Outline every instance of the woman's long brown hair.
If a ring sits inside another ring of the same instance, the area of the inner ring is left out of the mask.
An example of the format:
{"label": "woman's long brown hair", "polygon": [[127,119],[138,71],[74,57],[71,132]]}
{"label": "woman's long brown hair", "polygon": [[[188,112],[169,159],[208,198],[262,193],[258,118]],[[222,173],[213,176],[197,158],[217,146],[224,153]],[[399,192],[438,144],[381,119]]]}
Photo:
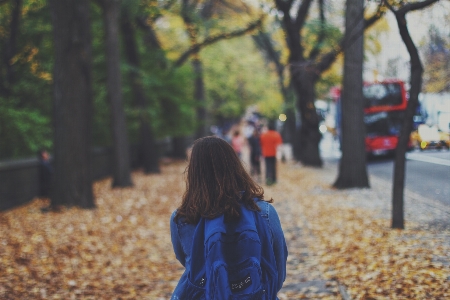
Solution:
{"label": "woman's long brown hair", "polygon": [[[264,192],[263,188],[256,183],[245,170],[240,159],[232,148],[225,140],[212,136],[199,139],[195,141],[192,150],[189,163],[186,170],[186,190],[183,196],[181,206],[178,208],[175,220],[181,219],[184,222],[196,225],[201,217],[211,219],[223,214],[226,220],[237,218],[239,217],[240,206],[244,205],[249,209],[256,211],[260,210],[253,198],[258,198],[263,200]],[[268,201],[272,203],[272,199]]]}

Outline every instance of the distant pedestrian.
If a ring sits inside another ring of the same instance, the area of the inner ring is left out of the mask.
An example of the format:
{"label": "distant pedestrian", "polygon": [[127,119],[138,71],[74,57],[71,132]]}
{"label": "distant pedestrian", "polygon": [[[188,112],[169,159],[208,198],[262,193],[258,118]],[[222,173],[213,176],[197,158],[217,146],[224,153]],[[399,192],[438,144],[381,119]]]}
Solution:
{"label": "distant pedestrian", "polygon": [[268,127],[268,131],[262,134],[260,138],[261,146],[263,155],[265,160],[266,172],[266,184],[269,185],[275,184],[277,180],[276,171],[276,158],[277,150],[278,146],[282,144],[282,139],[280,134],[275,130],[275,126],[274,122],[269,122]]}
{"label": "distant pedestrian", "polygon": [[234,131],[233,136],[231,142],[231,144],[236,153],[239,157],[241,157],[244,140],[242,136],[241,135],[239,130],[235,130],[237,131]]}
{"label": "distant pedestrian", "polygon": [[262,151],[261,153],[260,134],[258,128],[255,127],[253,132],[251,136],[248,138],[248,142],[250,149],[250,174],[255,177],[256,177],[257,182],[261,182],[261,159]]}
{"label": "distant pedestrian", "polygon": [[180,207],[172,213],[170,221],[171,240],[176,257],[185,269],[172,295],[171,300],[218,299],[265,299],[276,300],[286,276],[287,248],[279,217],[274,207],[269,203],[273,200],[264,200],[264,189],[255,183],[246,171],[242,163],[231,146],[221,138],[211,136],[199,139],[194,142],[186,171],[186,188]]}
{"label": "distant pedestrian", "polygon": [[232,140],[230,136],[229,130],[228,130],[224,128],[223,127],[222,132],[220,137],[226,141],[231,145]]}
{"label": "distant pedestrian", "polygon": [[51,165],[49,153],[46,150],[42,149],[38,152],[39,168],[39,196],[42,197],[48,197],[50,193],[51,183],[53,170]]}

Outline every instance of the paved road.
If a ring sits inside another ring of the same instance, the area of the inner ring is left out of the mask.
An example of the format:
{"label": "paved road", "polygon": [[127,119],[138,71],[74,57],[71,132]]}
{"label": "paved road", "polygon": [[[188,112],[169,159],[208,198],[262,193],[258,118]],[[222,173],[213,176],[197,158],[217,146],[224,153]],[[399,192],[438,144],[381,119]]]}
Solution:
{"label": "paved road", "polygon": [[[406,171],[406,188],[422,196],[440,201],[442,203],[450,206],[450,152],[446,151],[446,153],[425,152],[421,153],[412,152],[407,154]],[[394,165],[393,159],[388,160],[374,160],[368,162],[368,170],[369,174],[388,180],[392,181],[392,177]]]}
{"label": "paved road", "polygon": [[[416,193],[422,196],[436,200],[446,205],[450,206],[450,151],[427,150],[422,152],[418,151],[407,153],[406,172],[406,188],[411,191]],[[387,181],[392,182],[392,177],[394,165],[393,159],[381,158],[377,158],[372,160],[368,161],[368,168],[369,176],[375,176]],[[323,158],[331,163],[338,163],[340,155],[337,143],[329,137],[325,135],[324,139],[321,144],[321,150]]]}

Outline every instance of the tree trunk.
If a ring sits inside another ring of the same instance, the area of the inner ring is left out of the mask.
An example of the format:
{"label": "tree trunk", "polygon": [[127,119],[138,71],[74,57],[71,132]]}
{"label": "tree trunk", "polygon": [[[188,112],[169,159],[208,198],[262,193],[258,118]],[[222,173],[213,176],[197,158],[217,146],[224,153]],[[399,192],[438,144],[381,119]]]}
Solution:
{"label": "tree trunk", "polygon": [[172,157],[175,158],[183,159],[187,158],[187,153],[186,153],[188,146],[187,147],[188,141],[188,139],[189,138],[180,136],[181,137],[173,137],[172,140]]}
{"label": "tree trunk", "polygon": [[[315,85],[321,74],[327,70],[336,59],[341,50],[346,48],[346,43],[351,40],[346,36],[341,40],[340,45],[327,53],[321,53],[321,43],[324,38],[323,31],[319,34],[315,45],[312,45],[312,49],[307,57],[305,56],[301,33],[308,17],[310,8],[313,0],[303,0],[299,3],[295,1],[274,0],[277,8],[284,15],[282,20],[285,34],[286,42],[289,49],[289,60],[291,75],[291,80],[297,95],[297,103],[301,116],[301,127],[298,136],[300,148],[294,152],[294,157],[298,158],[304,165],[317,166],[321,166],[322,162],[319,152],[319,144],[321,137],[318,127],[318,118],[315,111],[314,104],[314,91]],[[380,8],[375,15],[366,20],[362,20],[365,28],[369,27],[377,21],[384,14]],[[319,1],[319,7],[322,29],[325,25],[324,6],[324,1]],[[363,31],[354,36],[362,35]],[[297,12],[293,11],[297,8]]]}
{"label": "tree trunk", "polygon": [[139,151],[143,167],[145,173],[160,173],[159,160],[156,142],[147,111],[148,109],[147,101],[138,71],[140,68],[140,62],[138,49],[136,44],[135,33],[135,29],[128,16],[124,15],[122,21],[122,33],[124,42],[126,58],[128,63],[132,68],[129,73],[129,77],[136,105],[140,111],[140,149]]}
{"label": "tree trunk", "polygon": [[253,35],[253,39],[258,48],[264,51],[267,59],[275,64],[278,77],[278,83],[285,105],[285,113],[287,117],[283,130],[284,135],[283,140],[284,143],[290,143],[292,147],[294,158],[295,159],[300,161],[300,157],[301,147],[299,142],[300,128],[300,120],[297,120],[297,114],[294,107],[295,105],[295,91],[293,90],[292,83],[285,87],[285,75],[284,77],[285,66],[281,61],[281,52],[275,49],[273,40],[269,34],[260,30],[257,35]]}
{"label": "tree trunk", "polygon": [[[340,161],[338,178],[333,186],[337,188],[369,187],[366,165],[365,138],[363,91],[363,34],[360,34],[344,51],[344,77],[343,88],[341,96],[341,110],[342,114],[341,121],[342,137],[341,144],[342,156]],[[364,0],[347,0],[346,9],[346,32],[363,32],[364,6]]]}
{"label": "tree trunk", "polygon": [[[199,49],[192,54],[192,65],[194,73],[194,96],[197,106],[196,110],[197,120],[197,129],[195,135],[196,140],[207,135],[206,124],[206,109],[205,94],[203,76],[202,63],[199,54]],[[197,44],[197,41],[199,33],[197,26],[194,22],[194,12],[195,10],[194,5],[187,0],[182,0],[182,9],[181,13],[186,29],[190,41],[191,47]],[[203,12],[205,12],[209,9],[205,6]],[[202,17],[208,15],[206,12]]]}
{"label": "tree trunk", "polygon": [[75,205],[85,208],[91,208],[95,207],[92,189],[91,160],[91,125],[92,103],[91,80],[91,43],[89,9],[89,0],[51,0],[50,3],[53,25],[55,57],[54,74],[54,172],[51,196],[51,206],[55,207],[59,205]]}
{"label": "tree trunk", "polygon": [[411,74],[410,83],[409,99],[404,120],[402,126],[396,151],[394,169],[392,203],[392,228],[404,229],[404,196],[405,174],[405,157],[411,132],[413,127],[413,117],[419,102],[418,97],[421,90],[423,67],[416,47],[409,34],[405,14],[396,14],[397,24],[403,41],[406,46],[411,58],[410,65]]}
{"label": "tree trunk", "polygon": [[206,118],[207,117],[206,108],[205,92],[203,76],[203,72],[202,63],[197,52],[193,57],[192,64],[195,78],[194,87],[194,98],[197,103],[197,110],[196,110],[198,126],[196,133],[196,139],[204,137],[208,135],[207,125]]}
{"label": "tree trunk", "polygon": [[122,83],[120,67],[119,21],[119,16],[120,0],[108,0],[103,2],[105,35],[106,56],[107,70],[107,97],[110,103],[111,115],[111,122],[113,137],[113,160],[112,164],[113,174],[113,187],[123,187],[132,186],[130,170],[130,160],[129,147],[125,117],[122,98]]}
{"label": "tree trunk", "polygon": [[319,130],[319,120],[316,112],[314,103],[315,97],[315,84],[318,78],[314,73],[308,71],[309,67],[298,63],[299,67],[291,67],[291,81],[298,98],[297,105],[298,110],[300,113],[300,128],[297,132],[297,138],[300,147],[294,148],[295,151],[294,156],[299,158],[303,165],[317,167],[321,167],[323,162],[320,156],[319,145],[322,136]]}

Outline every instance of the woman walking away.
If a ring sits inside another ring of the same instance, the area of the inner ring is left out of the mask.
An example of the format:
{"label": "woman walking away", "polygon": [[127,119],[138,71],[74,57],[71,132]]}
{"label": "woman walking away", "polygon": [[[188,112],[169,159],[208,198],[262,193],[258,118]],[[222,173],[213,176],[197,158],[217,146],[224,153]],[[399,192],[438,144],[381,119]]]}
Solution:
{"label": "woman walking away", "polygon": [[264,191],[247,173],[232,146],[219,137],[206,137],[195,140],[186,172],[186,190],[183,196],[181,206],[173,212],[170,222],[172,244],[176,257],[185,268],[171,299],[193,300],[198,299],[257,299],[274,300],[282,286],[286,276],[287,247],[278,214],[269,201],[263,199]]}

